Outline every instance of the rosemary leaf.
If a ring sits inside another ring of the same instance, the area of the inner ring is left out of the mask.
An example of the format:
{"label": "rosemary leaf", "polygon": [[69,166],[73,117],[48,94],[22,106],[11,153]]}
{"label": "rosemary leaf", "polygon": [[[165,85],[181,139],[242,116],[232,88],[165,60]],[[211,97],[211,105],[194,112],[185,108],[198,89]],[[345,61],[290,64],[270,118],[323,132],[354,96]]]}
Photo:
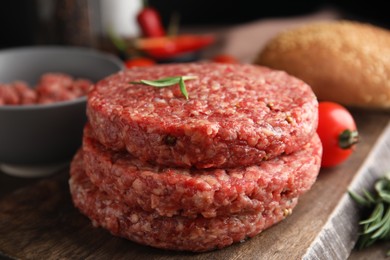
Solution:
{"label": "rosemary leaf", "polygon": [[387,234],[390,227],[390,209],[387,209],[387,211],[380,224],[381,224],[380,226],[374,234],[372,234],[371,239],[382,238],[386,237]]}
{"label": "rosemary leaf", "polygon": [[374,186],[376,191],[379,193],[380,192],[384,191],[386,187],[386,179],[380,179],[380,180],[376,182]]}
{"label": "rosemary leaf", "polygon": [[188,101],[188,99],[189,99],[187,90],[186,89],[186,88],[183,77],[180,77],[180,79],[179,83],[180,89],[182,93]]}
{"label": "rosemary leaf", "polygon": [[167,77],[155,80],[143,80],[130,82],[130,83],[135,84],[142,84],[158,88],[163,88],[179,84],[180,90],[184,97],[188,100],[189,96],[187,91],[186,86],[184,81],[189,80],[197,79],[197,77],[195,76],[175,76],[171,77]]}
{"label": "rosemary leaf", "polygon": [[171,78],[173,79],[168,79],[155,81],[149,80],[140,80],[140,82],[146,85],[147,85],[160,88],[162,87],[166,87],[174,85],[180,82],[180,78]]}
{"label": "rosemary leaf", "polygon": [[375,222],[379,219],[382,214],[383,214],[384,208],[382,202],[375,207],[375,208],[369,219],[359,222],[361,224],[366,224],[370,223]]}
{"label": "rosemary leaf", "polygon": [[376,202],[375,199],[372,194],[365,189],[363,189],[363,192],[369,203],[374,203]]}
{"label": "rosemary leaf", "polygon": [[379,192],[378,193],[379,197],[384,201],[390,203],[390,193],[386,191],[381,191]]}
{"label": "rosemary leaf", "polygon": [[362,196],[352,191],[348,191],[348,192],[350,196],[355,202],[361,206],[368,206],[370,204],[369,201]]}
{"label": "rosemary leaf", "polygon": [[375,231],[375,232],[381,228],[386,221],[386,214],[384,217],[383,213],[382,211],[380,215],[378,215],[377,221],[374,222],[373,225],[369,226],[369,228],[363,232],[366,234],[371,233]]}
{"label": "rosemary leaf", "polygon": [[[371,245],[380,240],[390,240],[390,172],[383,177],[377,180],[374,185],[374,192],[372,193],[365,190],[362,191],[363,196],[351,191],[348,192],[351,198],[359,205],[368,208],[371,212],[370,216],[366,219],[359,222],[362,227],[357,246],[360,250]],[[386,254],[390,257],[390,249]]]}
{"label": "rosemary leaf", "polygon": [[182,76],[182,77],[184,81],[186,80],[190,80],[197,79],[197,76]]}

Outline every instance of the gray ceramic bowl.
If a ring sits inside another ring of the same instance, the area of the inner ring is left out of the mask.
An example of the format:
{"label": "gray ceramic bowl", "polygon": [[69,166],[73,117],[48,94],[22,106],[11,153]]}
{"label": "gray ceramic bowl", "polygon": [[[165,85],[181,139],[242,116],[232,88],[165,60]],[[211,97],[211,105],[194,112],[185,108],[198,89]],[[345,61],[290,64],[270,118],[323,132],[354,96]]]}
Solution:
{"label": "gray ceramic bowl", "polygon": [[[0,106],[0,166],[3,171],[18,175],[28,175],[31,169],[35,169],[35,175],[44,175],[45,169],[50,171],[52,167],[69,161],[81,144],[82,130],[86,120],[85,112],[86,102],[86,96],[75,100],[45,105]],[[0,50],[0,82],[11,82],[17,80],[24,80],[31,85],[35,84],[40,76],[47,72],[62,72],[77,77],[87,78],[95,82],[124,68],[122,62],[116,57],[88,49],[72,47],[62,47],[49,46],[45,47],[31,47]]]}

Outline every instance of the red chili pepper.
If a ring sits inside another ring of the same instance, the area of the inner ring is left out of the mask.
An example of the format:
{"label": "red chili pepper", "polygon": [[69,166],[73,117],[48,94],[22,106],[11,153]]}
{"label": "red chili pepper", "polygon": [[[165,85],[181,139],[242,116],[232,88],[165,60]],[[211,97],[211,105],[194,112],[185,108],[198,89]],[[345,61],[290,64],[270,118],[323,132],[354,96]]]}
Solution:
{"label": "red chili pepper", "polygon": [[146,1],[144,1],[144,6],[138,14],[137,16],[137,20],[142,32],[143,36],[146,37],[160,37],[165,36],[166,33],[162,24],[160,15],[157,10],[152,7],[148,6]]}
{"label": "red chili pepper", "polygon": [[126,67],[126,68],[143,67],[147,67],[155,65],[156,63],[155,61],[149,58],[143,57],[135,57],[137,58],[132,58],[127,60],[124,62]]}
{"label": "red chili pepper", "polygon": [[169,37],[145,38],[139,39],[135,42],[135,46],[142,51],[143,51],[151,57],[158,59],[162,59],[171,58],[190,52],[197,51],[213,43],[214,41],[214,36],[210,35],[196,35],[189,34],[185,35],[181,35]]}

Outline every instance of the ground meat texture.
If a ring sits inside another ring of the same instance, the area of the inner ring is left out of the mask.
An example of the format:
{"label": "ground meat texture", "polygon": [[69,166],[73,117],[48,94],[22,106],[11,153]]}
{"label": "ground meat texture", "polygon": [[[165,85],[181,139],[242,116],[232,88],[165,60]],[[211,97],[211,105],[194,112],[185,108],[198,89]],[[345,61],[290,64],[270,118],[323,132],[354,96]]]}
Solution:
{"label": "ground meat texture", "polygon": [[57,101],[61,101],[70,100],[76,98],[76,95],[68,90],[69,90],[72,84],[73,80],[71,76],[60,73],[49,73],[51,74],[46,74],[41,77],[36,87],[36,91],[39,97],[37,102],[43,104],[48,103],[52,103]]}
{"label": "ground meat texture", "polygon": [[19,97],[19,104],[23,104],[25,105],[32,104],[36,103],[37,99],[37,95],[36,93],[33,89],[29,87],[27,83],[21,81],[17,81],[12,83],[12,87],[15,90]]}
{"label": "ground meat texture", "polygon": [[33,87],[24,82],[20,81],[4,84],[0,84],[0,105],[20,105],[43,104],[48,104],[63,101],[72,100],[82,96],[85,96],[93,83],[87,79],[74,79],[69,75],[61,73],[46,73],[41,76],[37,85]]}
{"label": "ground meat texture", "polygon": [[263,162],[259,165],[226,169],[190,169],[155,166],[142,162],[125,152],[113,152],[91,138],[92,132],[90,128],[86,127],[83,140],[84,161],[86,172],[92,183],[114,197],[131,206],[137,205],[147,212],[155,212],[159,215],[166,216],[179,215],[189,217],[195,217],[200,214],[206,218],[212,218],[218,216],[228,216],[232,214],[263,212],[271,203],[277,203],[281,200],[289,200],[294,199],[309,189],[314,182],[319,171],[322,148],[320,141],[317,135],[299,151]]}
{"label": "ground meat texture", "polygon": [[120,236],[141,244],[164,249],[201,252],[225,247],[256,235],[265,229],[282,220],[291,213],[297,202],[297,199],[282,198],[267,205],[266,209],[253,213],[239,213],[228,216],[223,216],[212,218],[205,218],[201,216],[190,218],[181,216],[167,217],[145,211],[137,207],[131,207],[117,199],[110,196],[93,185],[85,174],[82,156],[82,152],[78,152],[71,165],[70,191],[73,199],[74,205],[93,222],[94,226],[101,226],[116,236]]}
{"label": "ground meat texture", "polygon": [[19,96],[15,89],[13,88],[8,84],[0,84],[0,105],[15,105],[19,104]]}
{"label": "ground meat texture", "polygon": [[[190,63],[182,64],[159,65],[147,68],[136,68],[121,72],[104,79],[94,86],[88,97],[87,114],[98,139],[102,144],[115,150],[126,150],[144,162],[154,162],[158,165],[205,168],[221,168],[252,165],[284,153],[288,154],[298,150],[312,138],[317,126],[317,101],[310,87],[300,80],[281,72],[258,66],[246,64]],[[189,101],[184,98],[178,85],[165,88],[160,88],[130,83],[141,79],[156,80],[164,77],[190,75],[198,78],[185,82],[189,95]]]}
{"label": "ground meat texture", "polygon": [[90,80],[84,79],[75,79],[73,82],[73,83],[70,88],[71,93],[72,92],[78,97],[86,95],[86,93],[88,93],[92,85],[92,83]]}
{"label": "ground meat texture", "polygon": [[22,81],[17,81],[7,84],[0,84],[0,105],[12,105],[29,104],[33,104],[37,101],[37,96],[34,90],[29,87],[28,84]]}
{"label": "ground meat texture", "polygon": [[51,103],[70,100],[86,95],[89,87],[92,83],[88,80],[84,79],[80,79],[76,80],[69,75],[61,73],[45,73],[40,79],[36,87],[36,91],[38,95],[38,103],[43,104]]}

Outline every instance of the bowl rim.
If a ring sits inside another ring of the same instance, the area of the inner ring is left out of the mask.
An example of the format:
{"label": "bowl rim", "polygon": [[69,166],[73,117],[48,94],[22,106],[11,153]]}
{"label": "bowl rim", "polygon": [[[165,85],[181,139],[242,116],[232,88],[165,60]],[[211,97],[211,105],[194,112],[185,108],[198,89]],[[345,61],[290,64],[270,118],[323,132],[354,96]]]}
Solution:
{"label": "bowl rim", "polygon": [[[0,50],[0,57],[5,54],[10,55],[13,53],[17,53],[34,51],[39,52],[51,52],[55,51],[64,52],[70,52],[85,56],[94,57],[100,59],[108,60],[114,64],[118,66],[118,72],[125,68],[124,64],[119,58],[112,54],[101,51],[91,48],[75,46],[46,45],[40,45],[38,46],[29,46],[15,47],[3,49]],[[37,110],[54,108],[58,108],[86,102],[87,98],[86,96],[82,96],[71,100],[61,101],[56,102],[47,104],[39,104],[17,105],[0,105],[0,111],[14,111]]]}

